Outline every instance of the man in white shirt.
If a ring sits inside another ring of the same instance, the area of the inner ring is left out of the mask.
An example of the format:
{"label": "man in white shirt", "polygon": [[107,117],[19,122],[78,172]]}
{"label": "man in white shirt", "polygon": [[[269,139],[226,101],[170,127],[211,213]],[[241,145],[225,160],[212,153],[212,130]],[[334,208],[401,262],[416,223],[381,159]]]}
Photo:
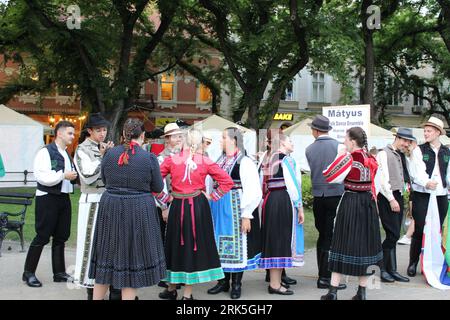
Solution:
{"label": "man in white shirt", "polygon": [[77,178],[77,173],[74,168],[72,161],[66,149],[72,142],[74,138],[74,125],[67,121],[60,121],[55,128],[56,138],[54,142],[41,149],[37,154],[34,161],[34,173],[37,183],[35,211],[35,223],[36,235],[31,244],[26,258],[22,280],[30,287],[41,287],[42,283],[37,279],[35,272],[44,246],[52,239],[52,265],[54,282],[70,282],[74,280],[65,272],[64,247],[70,235],[71,215],[71,204],[69,194],[73,192],[73,186],[71,182]]}
{"label": "man in white shirt", "polygon": [[405,183],[408,179],[405,171],[403,158],[405,157],[403,153],[411,144],[414,139],[411,129],[403,128],[399,128],[393,143],[388,145],[377,154],[378,169],[377,176],[379,182],[378,205],[380,219],[386,234],[386,238],[383,243],[383,265],[381,271],[381,280],[384,282],[392,282],[396,281],[403,282],[409,282],[408,278],[401,275],[397,272],[396,251],[396,244],[400,237],[401,225],[403,217],[403,192],[405,188]]}
{"label": "man in white shirt", "polygon": [[442,144],[439,139],[440,135],[446,134],[442,120],[435,117],[431,117],[424,125],[424,135],[426,142],[413,150],[411,155],[408,159],[409,172],[410,172],[414,194],[412,202],[412,213],[415,224],[415,229],[412,237],[410,249],[410,259],[407,272],[409,276],[415,276],[417,267],[421,252],[423,232],[431,192],[435,194],[437,200],[439,212],[441,227],[447,213],[448,203],[447,196],[450,183],[450,150]]}

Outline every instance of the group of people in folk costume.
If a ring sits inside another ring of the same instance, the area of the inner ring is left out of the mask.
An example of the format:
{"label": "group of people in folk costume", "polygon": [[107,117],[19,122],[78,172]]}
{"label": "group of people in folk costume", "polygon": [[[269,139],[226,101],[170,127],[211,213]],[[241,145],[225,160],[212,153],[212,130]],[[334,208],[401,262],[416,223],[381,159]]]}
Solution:
{"label": "group of people in folk costume", "polygon": [[[193,299],[193,284],[218,281],[207,293],[212,294],[229,291],[232,299],[241,297],[243,272],[259,268],[267,270],[268,293],[292,296],[293,292],[289,287],[297,282],[286,275],[285,268],[302,266],[304,253],[303,226],[304,219],[300,171],[290,154],[294,147],[289,137],[280,132],[267,135],[267,151],[256,161],[245,152],[241,130],[233,127],[224,129],[222,139],[223,153],[216,163],[207,157],[206,149],[212,139],[196,129],[182,130],[175,123],[166,125],[163,133],[167,148],[157,156],[143,149],[145,131],[141,120],[129,119],[124,124],[121,144],[117,146],[105,141],[109,123],[99,114],[92,114],[86,126],[87,136],[77,148],[73,162],[65,150],[74,138],[73,124],[62,121],[55,128],[56,140],[38,153],[33,167],[38,183],[36,205],[36,237],[31,244],[25,264],[23,279],[31,288],[42,286],[35,273],[43,246],[53,237],[52,254],[54,281],[72,281],[88,290],[88,299],[103,299],[109,289],[111,299],[136,299],[136,289],[157,284],[166,288],[158,295],[162,299],[177,299],[177,289],[184,285],[183,300]],[[380,266],[382,281],[409,281],[397,272],[395,246],[400,234],[405,181],[411,181],[413,192],[413,216],[417,226],[414,234],[408,275],[415,275],[422,242],[426,245],[423,256],[432,250],[434,260],[438,252],[428,242],[435,243],[447,211],[447,187],[450,183],[449,149],[438,144],[444,126],[439,119],[431,118],[425,125],[426,144],[413,149],[409,146],[414,138],[408,129],[399,130],[393,143],[380,152],[377,161],[367,150],[367,135],[360,127],[349,128],[343,146],[327,135],[331,129],[328,118],[317,116],[310,125],[316,141],[305,151],[311,171],[314,219],[320,236],[317,242],[318,288],[330,290],[321,299],[337,299],[337,290],[347,288],[341,281],[341,274],[359,276],[359,287],[354,299],[365,299],[369,266]],[[70,193],[77,178],[81,186],[79,205],[76,265],[73,278],[65,272],[64,245],[70,234]],[[442,269],[437,281],[444,287],[448,270],[441,250]],[[422,268],[430,283],[437,270],[428,270],[425,263]],[[381,244],[379,217],[386,232],[386,240]],[[425,241],[421,241],[426,218],[434,228],[425,230]],[[428,220],[437,213],[437,223],[432,224]],[[380,187],[377,191],[374,183],[378,178]]]}

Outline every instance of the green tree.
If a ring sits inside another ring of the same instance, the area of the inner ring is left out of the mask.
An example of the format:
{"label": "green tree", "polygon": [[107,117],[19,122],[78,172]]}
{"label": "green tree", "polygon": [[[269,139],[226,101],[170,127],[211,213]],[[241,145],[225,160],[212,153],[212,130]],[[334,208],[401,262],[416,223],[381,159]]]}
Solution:
{"label": "green tree", "polygon": [[[235,122],[241,120],[244,113],[248,110],[248,124],[255,129],[269,127],[287,85],[298,72],[305,67],[309,60],[309,51],[311,32],[316,29],[317,15],[322,5],[322,0],[310,1],[300,1],[296,0],[282,1],[257,0],[253,1],[237,0],[217,1],[213,0],[198,0],[203,7],[191,12],[188,19],[191,23],[185,27],[188,32],[207,45],[221,52],[224,58],[226,65],[242,92],[238,105],[233,116]],[[266,102],[261,106],[262,101],[269,84],[271,85]]]}

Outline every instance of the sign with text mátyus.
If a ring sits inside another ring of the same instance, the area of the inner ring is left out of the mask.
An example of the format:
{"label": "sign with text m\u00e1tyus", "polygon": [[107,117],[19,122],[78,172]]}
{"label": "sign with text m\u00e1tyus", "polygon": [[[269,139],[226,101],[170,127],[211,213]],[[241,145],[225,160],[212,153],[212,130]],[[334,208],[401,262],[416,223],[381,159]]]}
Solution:
{"label": "sign with text m\u00e1tyus", "polygon": [[346,132],[349,128],[354,127],[360,127],[366,132],[367,136],[370,136],[370,105],[353,105],[349,106],[347,105],[345,106],[337,106],[323,107],[322,114],[330,120],[330,124],[333,129],[329,133],[329,135],[334,138],[341,142],[343,142],[345,138]]}

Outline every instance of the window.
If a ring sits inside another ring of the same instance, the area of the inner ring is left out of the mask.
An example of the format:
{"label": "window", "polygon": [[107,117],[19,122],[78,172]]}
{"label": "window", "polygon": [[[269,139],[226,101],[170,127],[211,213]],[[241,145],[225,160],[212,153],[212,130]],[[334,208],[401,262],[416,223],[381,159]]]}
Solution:
{"label": "window", "polygon": [[202,103],[208,103],[212,100],[212,96],[211,92],[209,88],[203,84],[200,84],[199,89],[199,94],[198,101]]}
{"label": "window", "polygon": [[312,101],[315,102],[325,102],[325,93],[324,95],[325,89],[325,74],[322,72],[317,72],[313,74]]}
{"label": "window", "polygon": [[[424,97],[424,92],[423,88],[421,89],[417,89],[414,96],[414,106],[423,106],[423,98],[421,98],[423,95]],[[419,95],[420,97],[418,97]]]}
{"label": "window", "polygon": [[287,85],[284,93],[282,94],[281,99],[282,100],[288,101],[292,101],[293,99],[293,80],[291,80]]}
{"label": "window", "polygon": [[388,103],[388,105],[397,106],[399,106],[402,102],[402,93],[400,89],[400,84],[398,80],[389,79],[388,86],[392,93],[389,98]]}
{"label": "window", "polygon": [[174,100],[175,77],[176,76],[172,73],[163,73],[161,77],[161,100],[165,100],[170,101]]}
{"label": "window", "polygon": [[72,96],[74,94],[73,87],[71,86],[62,86],[58,87],[58,95],[61,96]]}

